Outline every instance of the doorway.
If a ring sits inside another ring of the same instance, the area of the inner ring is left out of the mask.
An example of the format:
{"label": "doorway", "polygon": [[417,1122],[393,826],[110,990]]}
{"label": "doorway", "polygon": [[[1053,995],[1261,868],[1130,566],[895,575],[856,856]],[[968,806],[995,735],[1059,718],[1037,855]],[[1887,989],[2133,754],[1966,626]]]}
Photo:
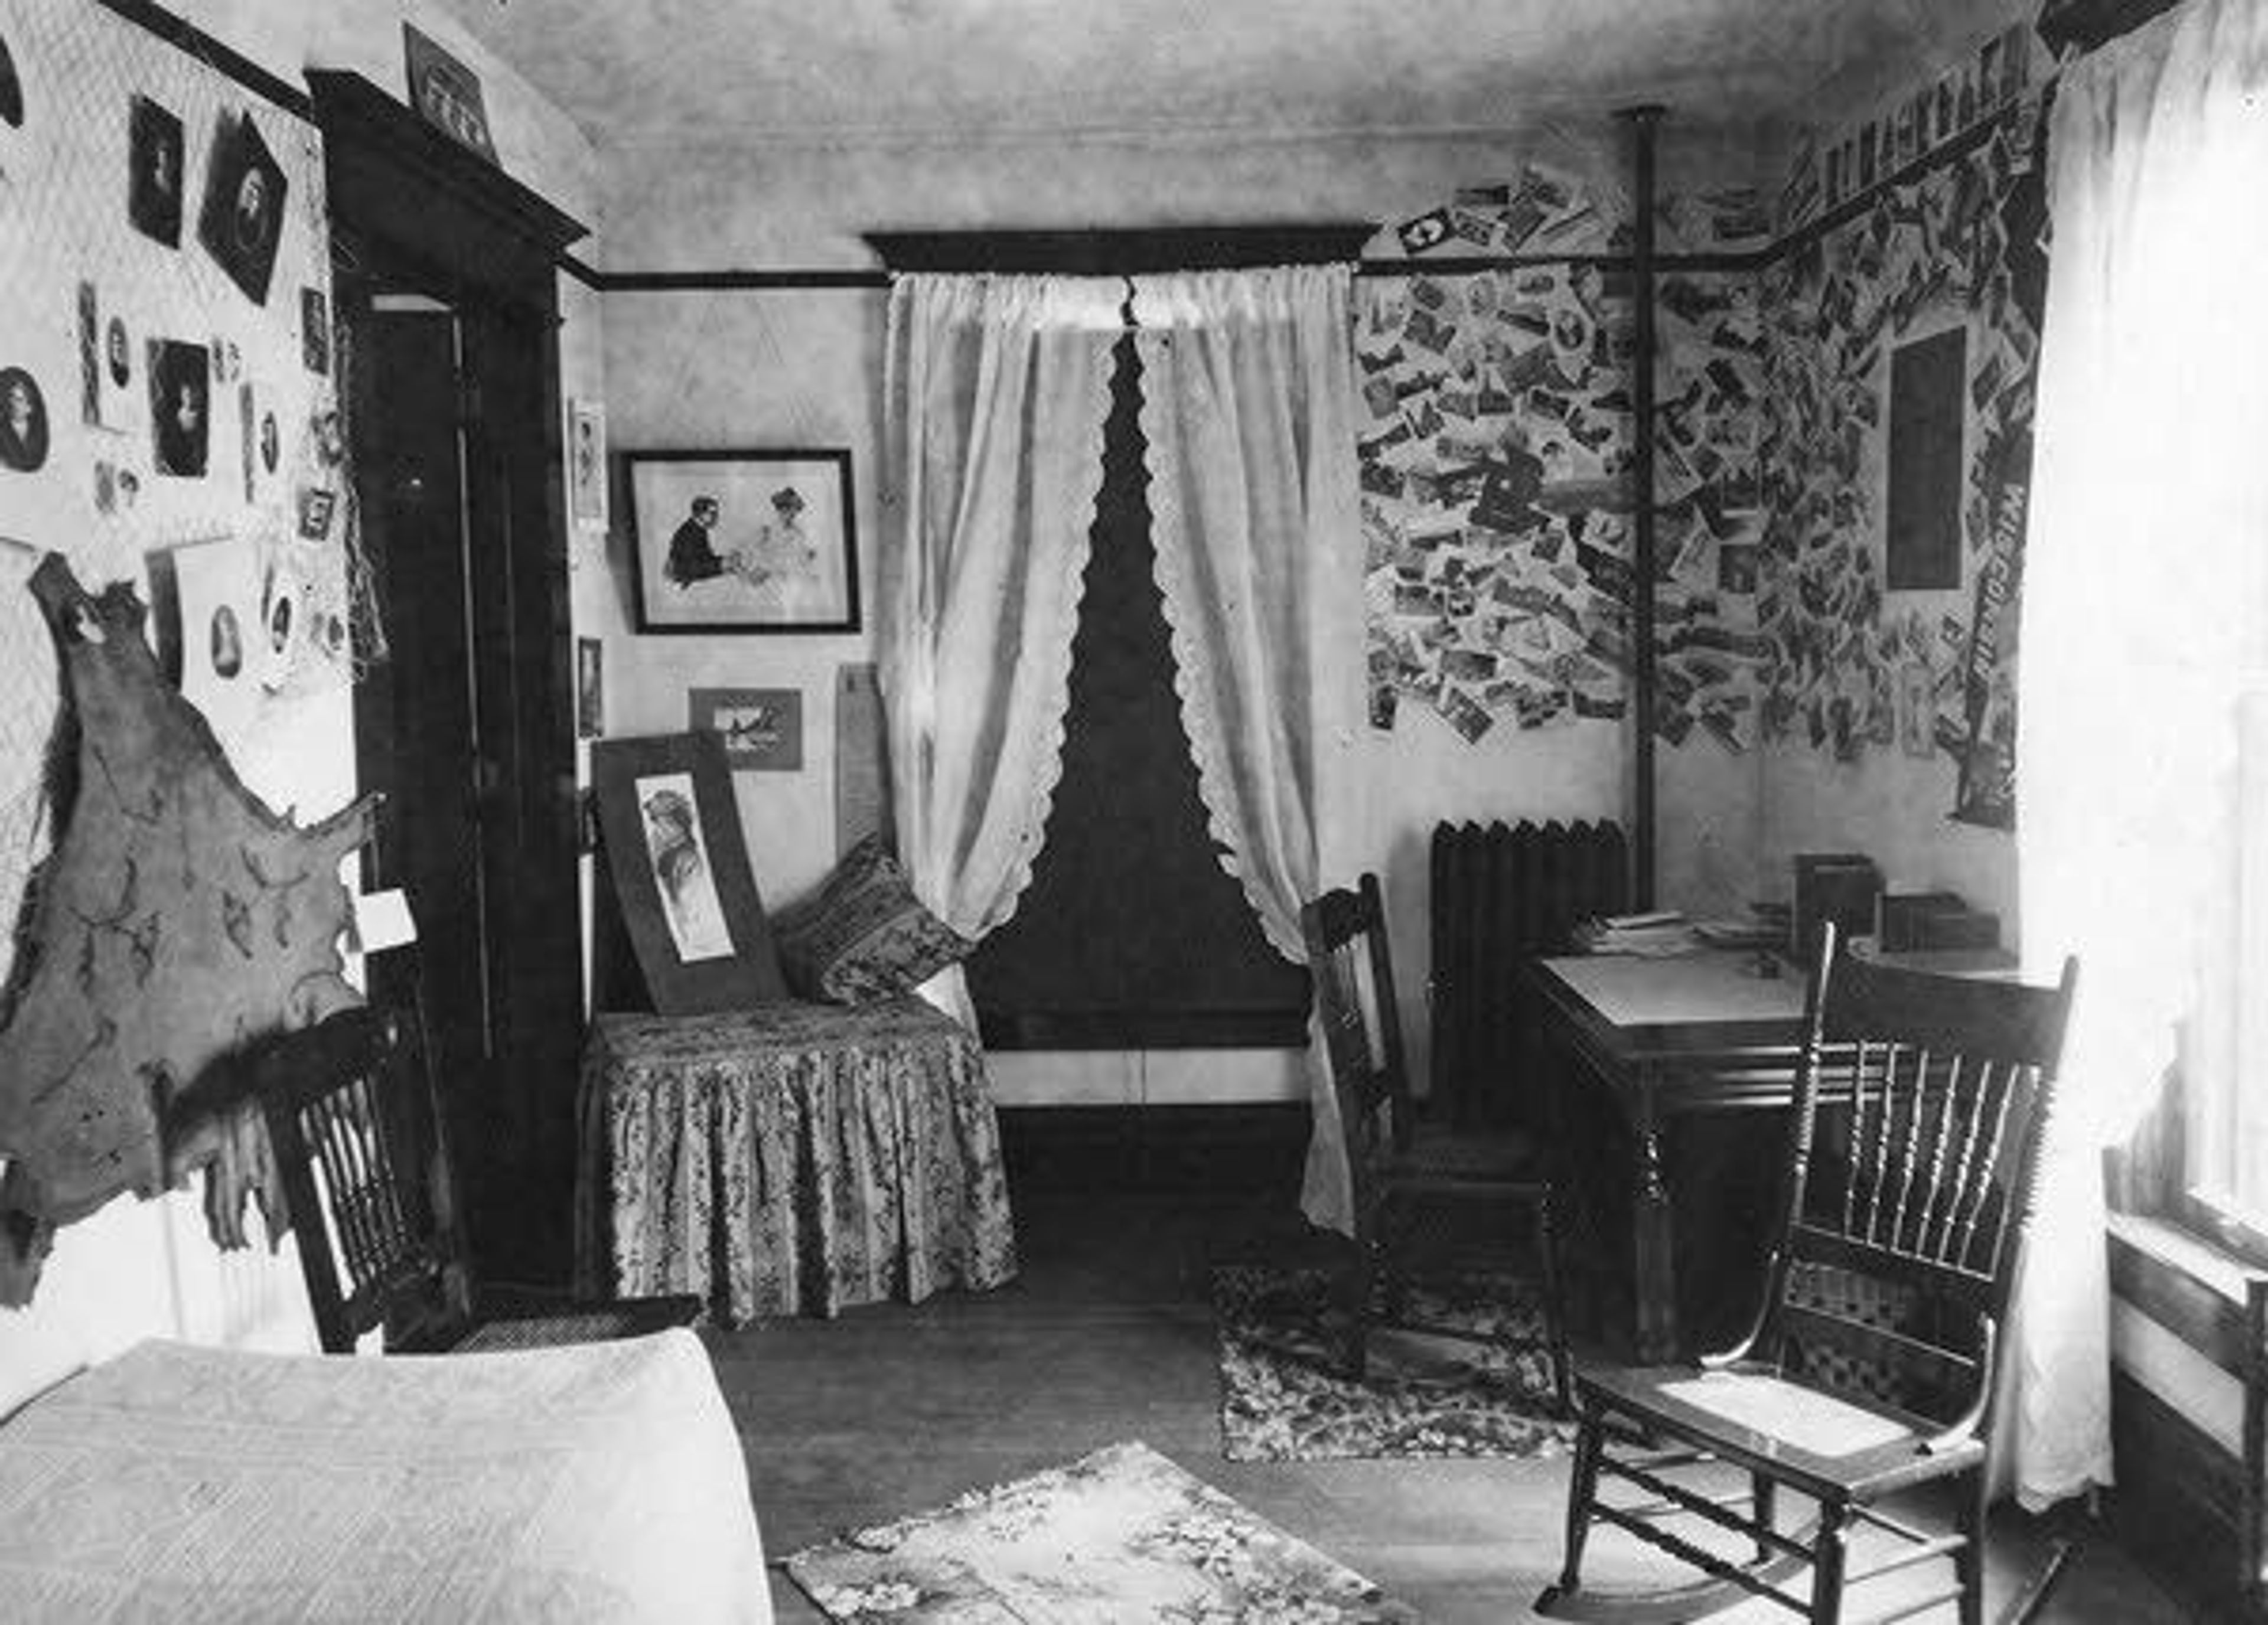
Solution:
{"label": "doorway", "polygon": [[332,203],[335,313],[363,533],[387,648],[355,693],[358,782],[387,797],[364,885],[403,889],[419,925],[416,948],[371,960],[372,997],[417,1014],[476,1261],[489,1278],[556,1283],[569,1268],[582,975],[565,523],[561,509],[556,256],[582,229],[497,171],[461,152],[354,75],[313,75]]}

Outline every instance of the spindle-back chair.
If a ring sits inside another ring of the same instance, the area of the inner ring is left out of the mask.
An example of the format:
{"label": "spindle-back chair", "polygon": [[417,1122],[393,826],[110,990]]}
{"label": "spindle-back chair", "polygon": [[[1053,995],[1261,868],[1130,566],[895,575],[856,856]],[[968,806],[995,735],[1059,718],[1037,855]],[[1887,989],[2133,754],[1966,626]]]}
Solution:
{"label": "spindle-back chair", "polygon": [[[1343,1366],[1359,1380],[1366,1371],[1369,1327],[1381,1317],[1408,1327],[1403,1241],[1412,1210],[1454,1203],[1494,1210],[1525,1210],[1530,1256],[1521,1260],[1500,1230],[1451,1238],[1433,1249],[1439,1261],[1525,1266],[1538,1301],[1536,1334],[1524,1346],[1543,1355],[1552,1401],[1564,1411],[1569,1399],[1569,1371],[1551,1191],[1536,1147],[1525,1136],[1481,1136],[1420,1121],[1406,1071],[1381,888],[1374,874],[1364,873],[1355,887],[1329,891],[1306,904],[1300,917],[1338,1114],[1353,1220],[1353,1256],[1341,1283]],[[1432,1335],[1471,1338],[1476,1335],[1448,1325],[1415,1327]]]}
{"label": "spindle-back chair", "polygon": [[[1829,928],[1809,992],[1778,1232],[1752,1331],[1734,1348],[1692,1367],[1597,1368],[1578,1377],[1581,1427],[1571,1482],[1564,1572],[1536,1606],[1556,1618],[1663,1621],[1697,1617],[1753,1592],[1820,1622],[1840,1620],[1845,1588],[1939,1556],[1951,1559],[1951,1584],[1922,1598],[1899,1597],[1892,1618],[1929,1600],[1956,1599],[1964,1625],[1981,1621],[1985,1459],[2009,1303],[2028,1224],[2077,970],[2068,960],[2055,988],[1932,974],[1868,961],[1846,952]],[[1599,1522],[1619,1528],[1702,1570],[1707,1579],[1643,1594],[1590,1592],[1580,1581],[1587,1537]],[[1950,1533],[1933,1533],[1879,1509],[1884,1496],[1938,1478],[1956,1480],[1957,1512]],[[1678,1474],[1715,1463],[1747,1469],[1748,1494],[1719,1498]],[[1816,1523],[1795,1534],[1777,1526],[1776,1491],[1785,1485],[1816,1504]],[[1864,1526],[1892,1540],[1892,1555],[1857,1570],[1848,1562],[1853,1533]],[[1679,1518],[1697,1518],[1749,1544],[1743,1559],[1701,1545]],[[1640,1506],[1601,1497],[1602,1476],[1637,1486],[1654,1499]],[[1808,1600],[1778,1583],[1806,1563],[1814,1572]]]}
{"label": "spindle-back chair", "polygon": [[328,1353],[352,1353],[363,1334],[383,1327],[390,1351],[483,1350],[603,1341],[694,1323],[703,1312],[697,1297],[678,1296],[587,1304],[532,1302],[506,1307],[484,1300],[476,1287],[459,1223],[456,1194],[413,1026],[398,1012],[355,1005],[262,1044],[252,1058],[252,1076],[278,1167],[320,1344]]}

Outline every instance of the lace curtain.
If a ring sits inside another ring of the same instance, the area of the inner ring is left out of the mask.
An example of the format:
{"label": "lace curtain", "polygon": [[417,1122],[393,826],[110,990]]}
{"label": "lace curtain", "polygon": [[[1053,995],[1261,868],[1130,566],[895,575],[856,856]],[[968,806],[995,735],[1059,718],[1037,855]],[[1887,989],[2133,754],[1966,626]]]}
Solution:
{"label": "lace curtain", "polygon": [[2231,886],[2238,703],[2268,666],[2268,314],[2257,284],[2268,256],[2268,7],[2257,0],[2191,0],[2069,69],[2055,103],[2050,147],[2053,267],[2043,326],[2034,506],[2022,585],[2018,840],[2026,968],[2049,977],[2067,951],[2080,955],[2081,974],[2042,1195],[2015,1312],[2011,1467],[2020,1497],[2036,1506],[2109,1480],[2109,1321],[2098,1151],[2154,1099],[2181,1022],[2233,1000],[2233,955],[2218,901]]}
{"label": "lace curtain", "polygon": [[[1072,643],[1101,469],[1113,348],[1121,332],[1122,281],[1053,277],[907,276],[892,286],[886,337],[887,452],[897,526],[879,570],[879,657],[898,852],[923,904],[963,936],[976,940],[1009,918],[1030,878],[1058,775]],[[931,984],[939,1004],[974,1025],[958,967]]]}
{"label": "lace curtain", "polygon": [[[1175,658],[1177,691],[1211,832],[1273,945],[1293,963],[1305,963],[1298,912],[1360,848],[1341,821],[1361,800],[1340,776],[1360,727],[1363,634],[1348,268],[1337,265],[1135,278],[1134,299],[1158,577]],[[1315,1122],[1303,1205],[1316,1223],[1344,1230],[1350,1213],[1333,1098],[1315,1042],[1309,1044]]]}

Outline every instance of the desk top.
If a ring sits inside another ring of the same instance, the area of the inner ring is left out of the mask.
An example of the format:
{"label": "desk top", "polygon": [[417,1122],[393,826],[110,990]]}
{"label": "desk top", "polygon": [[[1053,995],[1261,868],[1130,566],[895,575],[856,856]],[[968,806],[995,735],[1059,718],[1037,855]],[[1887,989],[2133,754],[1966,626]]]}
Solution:
{"label": "desk top", "polygon": [[1528,983],[1584,1051],[1621,1081],[1657,1081],[1666,1073],[1764,1080],[1784,1099],[1800,1045],[1807,979],[1784,965],[1778,978],[1756,975],[1753,952],[1719,950],[1663,959],[1606,955],[1546,959],[1531,962]]}
{"label": "desk top", "polygon": [[1749,951],[1712,951],[1665,958],[1607,955],[1555,958],[1542,961],[1545,969],[1587,1004],[1606,1022],[1621,1027],[1747,1021],[1798,1021],[1804,1011],[1806,978],[1783,963],[1777,979],[1756,974],[1756,955]]}

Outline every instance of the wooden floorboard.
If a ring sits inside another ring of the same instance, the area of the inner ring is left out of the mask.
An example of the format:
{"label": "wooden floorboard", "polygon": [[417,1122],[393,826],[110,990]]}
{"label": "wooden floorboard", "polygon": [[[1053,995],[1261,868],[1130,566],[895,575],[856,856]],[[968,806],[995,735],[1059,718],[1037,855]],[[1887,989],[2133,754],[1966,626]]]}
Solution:
{"label": "wooden floorboard", "polygon": [[[1561,1544],[1565,1460],[1232,1463],[1221,1455],[1209,1273],[1217,1261],[1297,1254],[1312,1245],[1286,1213],[1181,1195],[1119,1193],[1027,1198],[1018,1204],[1024,1268],[1017,1283],[989,1294],[945,1293],[919,1306],[875,1305],[830,1320],[785,1320],[704,1334],[744,1442],[753,1496],[772,1559],[858,1527],[914,1513],[1120,1441],[1139,1439],[1257,1512],[1366,1576],[1438,1625],[1497,1625],[1529,1617],[1528,1605],[1557,1570]],[[2039,1618],[2153,1625],[2185,1619],[2095,1525],[2085,1526],[2081,1548]],[[2011,1513],[1995,1532],[1988,1612],[1994,1618],[2045,1558],[2051,1531]],[[1596,1583],[1658,1575],[1652,1557],[1610,1532],[1594,1538],[1589,1576]],[[777,1569],[773,1590],[782,1622],[823,1619]],[[1714,1617],[1729,1621],[1789,1617],[1757,1605]]]}

